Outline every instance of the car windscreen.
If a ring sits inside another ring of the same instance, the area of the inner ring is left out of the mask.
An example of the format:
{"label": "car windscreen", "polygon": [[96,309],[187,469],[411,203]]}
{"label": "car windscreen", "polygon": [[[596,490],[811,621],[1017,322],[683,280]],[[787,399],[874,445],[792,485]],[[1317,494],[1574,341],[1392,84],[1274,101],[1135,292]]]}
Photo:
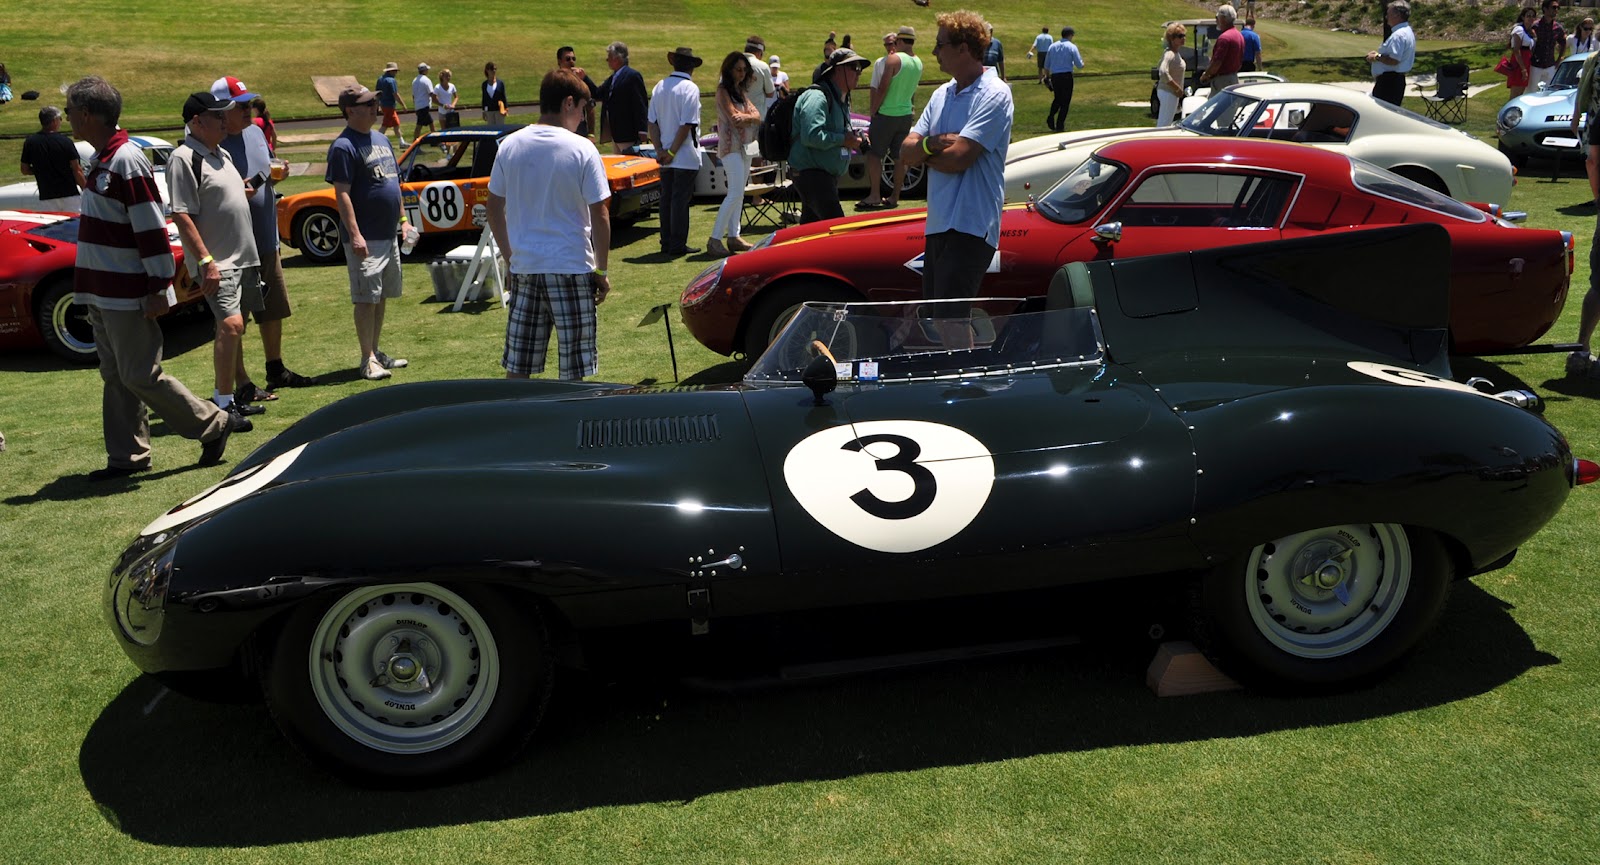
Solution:
{"label": "car windscreen", "polygon": [[1365,191],[1460,219],[1464,221],[1476,223],[1489,219],[1484,212],[1398,175],[1361,160],[1352,158],[1352,180],[1357,187]]}
{"label": "car windscreen", "polygon": [[1580,82],[1580,76],[1584,59],[1589,55],[1585,54],[1566,59],[1558,65],[1552,79],[1546,86],[1546,90],[1568,89],[1577,87]]}
{"label": "car windscreen", "polygon": [[1253,127],[1255,115],[1262,101],[1229,90],[1225,90],[1213,95],[1197,109],[1181,122],[1181,126],[1198,134],[1212,136],[1236,137],[1246,133]]}
{"label": "car windscreen", "polygon": [[29,229],[26,233],[31,236],[58,242],[77,243],[79,231],[79,219],[74,217],[56,222],[37,226]]}
{"label": "car windscreen", "polygon": [[1079,364],[1099,364],[1103,352],[1097,321],[1087,305],[1047,310],[1047,298],[979,298],[941,301],[905,301],[881,303],[805,303],[743,379],[751,385],[792,386],[801,384],[807,368],[819,357],[829,358],[840,381],[886,382],[993,376]]}
{"label": "car windscreen", "polygon": [[1095,157],[1090,157],[1036,200],[1037,210],[1053,221],[1068,224],[1084,222],[1099,213],[1124,184],[1128,176],[1128,170],[1119,164]]}

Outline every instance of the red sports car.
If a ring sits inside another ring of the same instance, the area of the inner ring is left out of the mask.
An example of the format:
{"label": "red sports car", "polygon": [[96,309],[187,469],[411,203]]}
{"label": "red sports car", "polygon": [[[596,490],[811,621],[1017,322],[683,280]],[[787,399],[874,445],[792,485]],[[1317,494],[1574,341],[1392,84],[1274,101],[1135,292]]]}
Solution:
{"label": "red sports car", "polygon": [[[1573,265],[1573,238],[1569,232],[1521,228],[1502,218],[1494,206],[1464,204],[1360,160],[1299,144],[1229,138],[1197,140],[1134,140],[1107,144],[1032,203],[1007,207],[1002,217],[999,249],[977,294],[1009,297],[1043,295],[1055,270],[1068,262],[1110,260],[1402,223],[1442,223],[1452,238],[1451,339],[1457,353],[1488,353],[1526,346],[1544,335],[1563,310]],[[682,318],[698,340],[718,353],[758,356],[803,300],[902,300],[920,295],[925,210],[908,210],[821,222],[780,230],[757,244],[757,249],[710,265],[688,285],[681,297]],[[1373,262],[1373,278],[1383,279],[1383,262]]]}
{"label": "red sports car", "polygon": [[[97,362],[95,343],[85,307],[72,302],[73,271],[78,233],[77,215],[0,211],[0,350],[45,347],[66,360],[85,364]],[[182,250],[174,227],[168,223],[168,234],[177,262],[177,277],[174,282],[180,308],[199,299],[198,287],[189,280],[182,263]]]}

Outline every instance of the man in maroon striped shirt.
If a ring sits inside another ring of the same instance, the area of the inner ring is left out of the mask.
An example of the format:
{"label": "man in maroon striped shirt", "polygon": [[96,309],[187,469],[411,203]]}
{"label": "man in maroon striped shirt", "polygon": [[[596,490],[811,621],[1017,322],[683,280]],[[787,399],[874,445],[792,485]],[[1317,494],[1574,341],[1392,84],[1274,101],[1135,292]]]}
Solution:
{"label": "man in maroon striped shirt", "polygon": [[198,397],[160,367],[164,340],[156,319],[176,301],[170,287],[174,272],[174,260],[151,165],[118,125],[122,104],[120,93],[102,78],[91,76],[74,83],[67,90],[66,114],[76,136],[90,143],[96,150],[83,196],[75,272],[74,301],[87,306],[97,345],[103,386],[102,411],[108,466],[89,473],[90,481],[114,480],[147,470],[151,464],[147,404],[178,434],[202,441],[200,464],[218,463],[235,426],[229,413]]}

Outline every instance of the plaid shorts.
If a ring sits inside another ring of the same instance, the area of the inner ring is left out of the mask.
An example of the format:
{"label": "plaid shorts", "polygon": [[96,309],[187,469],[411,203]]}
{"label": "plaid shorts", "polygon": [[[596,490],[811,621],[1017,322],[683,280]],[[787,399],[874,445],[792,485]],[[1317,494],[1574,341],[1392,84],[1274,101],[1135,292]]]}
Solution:
{"label": "plaid shorts", "polygon": [[534,375],[543,373],[552,324],[558,335],[559,378],[563,380],[577,380],[597,374],[595,279],[592,274],[530,274],[512,273],[510,311],[508,316],[506,344],[502,365],[510,374]]}

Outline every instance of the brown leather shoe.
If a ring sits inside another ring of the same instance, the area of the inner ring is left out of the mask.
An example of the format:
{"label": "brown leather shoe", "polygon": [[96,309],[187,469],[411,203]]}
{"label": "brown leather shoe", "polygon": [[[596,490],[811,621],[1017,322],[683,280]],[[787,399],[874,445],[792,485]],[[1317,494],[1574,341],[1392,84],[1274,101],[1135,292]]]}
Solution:
{"label": "brown leather shoe", "polygon": [[729,251],[720,238],[713,237],[708,239],[706,247],[706,254],[715,258],[722,258],[729,257],[732,253]]}
{"label": "brown leather shoe", "polygon": [[744,252],[753,249],[753,245],[745,241],[741,237],[735,236],[728,239],[727,244],[727,248],[734,252]]}

